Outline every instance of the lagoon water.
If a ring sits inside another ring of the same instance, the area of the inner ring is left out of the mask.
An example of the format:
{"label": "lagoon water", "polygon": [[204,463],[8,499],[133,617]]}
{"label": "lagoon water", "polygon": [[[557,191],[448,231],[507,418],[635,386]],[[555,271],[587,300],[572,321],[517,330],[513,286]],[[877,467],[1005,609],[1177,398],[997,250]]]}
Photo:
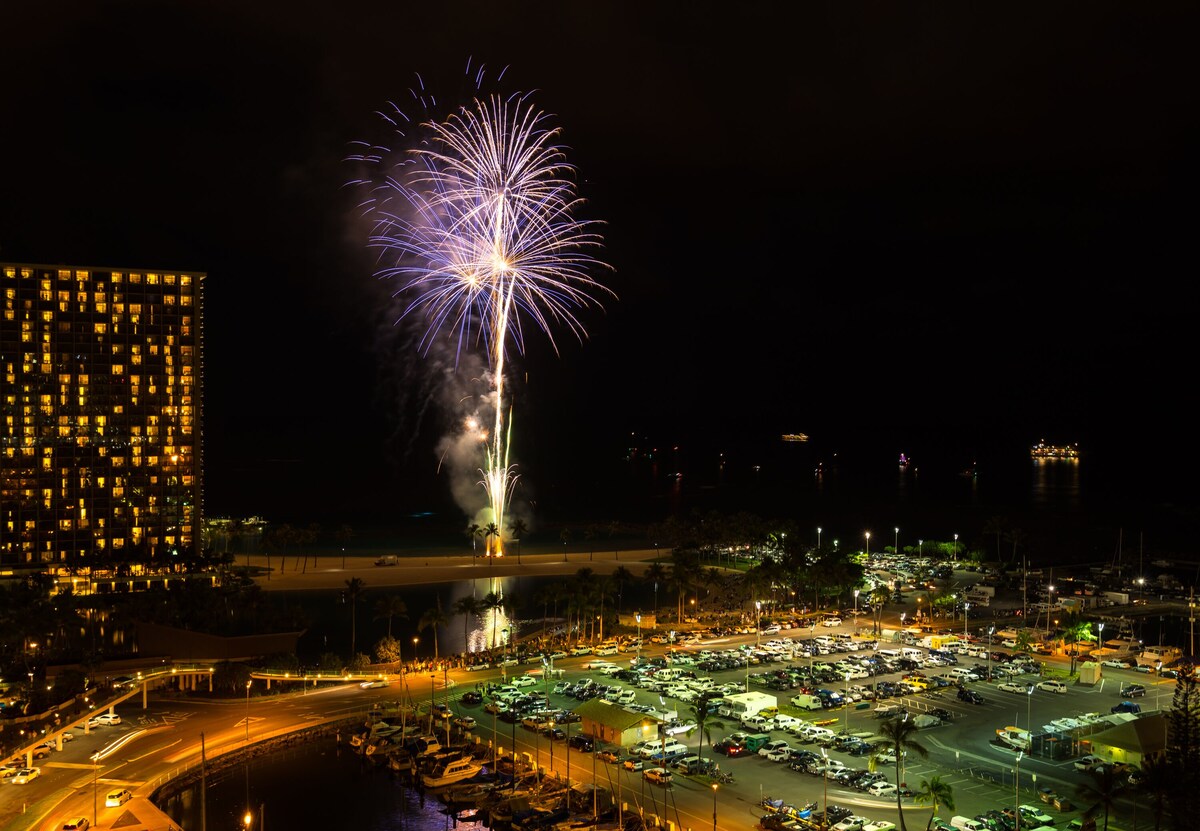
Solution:
{"label": "lagoon water", "polygon": [[[248,806],[252,817],[251,831],[266,829],[289,829],[379,831],[478,831],[483,825],[473,822],[455,822],[436,799],[425,798],[419,790],[405,786],[387,770],[327,738],[298,748],[286,750],[228,770],[207,784],[207,831],[245,831],[243,820]],[[162,805],[167,814],[184,829],[201,830],[200,788],[199,784]]]}

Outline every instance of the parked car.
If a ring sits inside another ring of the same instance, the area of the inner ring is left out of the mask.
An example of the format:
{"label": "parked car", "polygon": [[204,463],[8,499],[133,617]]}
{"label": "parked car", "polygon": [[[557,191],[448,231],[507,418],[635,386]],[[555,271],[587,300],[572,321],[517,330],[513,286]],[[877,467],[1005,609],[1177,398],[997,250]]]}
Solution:
{"label": "parked car", "polygon": [[1101,662],[1102,667],[1120,668],[1125,670],[1129,665],[1122,661],[1115,659],[1108,659]]}
{"label": "parked car", "polygon": [[121,718],[118,714],[112,713],[102,713],[91,718],[88,722],[88,727],[107,726],[113,726],[121,724]]}
{"label": "parked car", "polygon": [[1024,694],[1028,692],[1028,685],[1017,682],[1009,681],[999,683],[997,689],[1001,691]]}
{"label": "parked car", "polygon": [[666,787],[672,782],[672,774],[664,768],[660,767],[655,767],[646,769],[642,771],[643,778],[648,782]]}
{"label": "parked car", "polygon": [[1067,691],[1067,685],[1061,681],[1057,680],[1044,680],[1036,684],[1036,689],[1064,695]]}
{"label": "parked car", "polygon": [[1100,757],[1089,754],[1076,759],[1073,764],[1075,769],[1081,771],[1090,771],[1104,763]]}
{"label": "parked car", "polygon": [[870,822],[870,820],[861,816],[853,815],[842,820],[833,826],[833,831],[859,831],[862,827]]}
{"label": "parked car", "polygon": [[1146,693],[1146,688],[1140,684],[1129,684],[1121,687],[1119,694],[1121,698],[1145,697]]}
{"label": "parked car", "polygon": [[86,831],[90,826],[90,821],[85,817],[80,816],[69,820],[63,823],[62,827],[62,831]]}
{"label": "parked car", "polygon": [[606,763],[615,764],[619,762],[621,757],[615,750],[607,749],[596,754],[596,758]]}
{"label": "parked car", "polygon": [[1136,714],[1141,712],[1141,707],[1138,703],[1126,700],[1114,706],[1109,711],[1114,714],[1121,713]]}
{"label": "parked car", "polygon": [[967,688],[963,688],[958,691],[957,696],[958,700],[968,703],[981,705],[985,702],[981,695],[975,691]]}

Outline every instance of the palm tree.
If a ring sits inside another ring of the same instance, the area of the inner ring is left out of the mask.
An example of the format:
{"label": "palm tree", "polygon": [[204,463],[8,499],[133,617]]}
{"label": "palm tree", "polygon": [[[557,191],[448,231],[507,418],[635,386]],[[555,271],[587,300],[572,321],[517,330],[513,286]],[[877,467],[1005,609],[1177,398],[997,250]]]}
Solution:
{"label": "palm tree", "polygon": [[494,559],[492,544],[491,539],[495,537],[495,547],[496,557],[499,554],[501,541],[500,530],[494,522],[490,522],[484,527],[483,531],[485,542],[485,550],[489,559]]}
{"label": "palm tree", "polygon": [[339,528],[335,535],[336,539],[342,550],[342,568],[345,569],[345,548],[354,535],[353,529],[349,525],[343,524]]}
{"label": "palm tree", "polygon": [[355,577],[345,581],[346,589],[346,594],[349,600],[351,607],[352,635],[351,646],[351,657],[357,654],[356,649],[356,608],[359,596],[365,590],[365,584],[362,579]]}
{"label": "palm tree", "polygon": [[618,616],[623,608],[623,588],[634,580],[634,575],[624,565],[616,567],[610,576],[612,581],[617,586],[618,602]]}
{"label": "palm tree", "polygon": [[594,545],[597,535],[597,531],[596,526],[590,525],[585,528],[584,538],[589,544],[589,561],[594,560]]}
{"label": "palm tree", "polygon": [[907,751],[913,751],[923,758],[928,756],[928,749],[911,737],[920,730],[915,724],[906,717],[900,718],[888,718],[880,724],[879,733],[883,738],[873,743],[877,750],[873,758],[877,757],[879,750],[890,748],[894,753],[896,770],[897,806],[900,817],[900,831],[907,831],[902,808],[901,795],[903,759]]}
{"label": "palm tree", "polygon": [[564,527],[560,533],[560,540],[563,545],[563,562],[567,562],[567,548],[571,533],[569,528]]}
{"label": "palm tree", "polygon": [[599,603],[599,640],[603,643],[604,635],[604,604],[606,596],[611,591],[612,585],[611,577],[604,576],[595,581],[594,585]]}
{"label": "palm tree", "polygon": [[1000,547],[1002,537],[1005,533],[1008,523],[1004,517],[996,515],[988,519],[981,532],[986,535],[993,534],[996,536],[997,551],[997,562],[1001,562],[1001,554]]}
{"label": "palm tree", "polygon": [[659,584],[665,582],[667,575],[666,569],[661,563],[655,562],[649,565],[643,572],[643,579],[653,583],[654,597],[654,609],[657,622],[657,601]]}
{"label": "palm tree", "polygon": [[476,555],[476,542],[479,538],[482,532],[481,526],[471,521],[466,527],[464,531],[472,543],[473,559]]}
{"label": "palm tree", "polygon": [[446,625],[450,620],[444,613],[441,608],[440,601],[440,597],[437,597],[437,603],[436,607],[426,610],[422,615],[418,624],[418,630],[431,629],[433,635],[435,647],[435,661],[439,660],[438,633],[439,627]]}
{"label": "palm tree", "polygon": [[392,638],[392,622],[394,618],[408,620],[408,612],[406,604],[399,596],[389,595],[376,601],[374,609],[374,620],[387,620],[387,637]]}
{"label": "palm tree", "polygon": [[1138,786],[1140,792],[1147,798],[1155,819],[1155,831],[1160,831],[1163,817],[1167,809],[1170,793],[1177,783],[1178,777],[1174,767],[1163,753],[1143,757],[1141,765],[1141,774],[1142,780]]}
{"label": "palm tree", "polygon": [[927,824],[927,831],[931,828],[933,818],[938,812],[938,805],[943,805],[952,812],[956,809],[952,787],[948,782],[944,782],[939,775],[934,775],[928,780],[922,780],[919,788],[914,797],[914,801],[922,804],[928,802],[932,803],[932,808],[930,818]]}
{"label": "palm tree", "polygon": [[527,524],[520,518],[516,518],[510,524],[510,533],[512,537],[517,543],[517,563],[520,564],[521,548],[521,541],[523,537],[529,530]]}
{"label": "palm tree", "polygon": [[877,638],[881,633],[881,620],[883,609],[886,603],[890,598],[890,594],[886,586],[881,585],[872,590],[868,595],[869,600],[872,604],[874,621],[874,634]]}
{"label": "palm tree", "polygon": [[452,609],[455,614],[464,617],[464,653],[469,651],[469,634],[472,621],[477,619],[483,611],[482,601],[472,596],[465,596],[454,602]]}
{"label": "palm tree", "polygon": [[503,607],[503,600],[500,595],[494,592],[490,592],[480,601],[480,608],[484,615],[490,614],[492,621],[492,636],[490,640],[490,645],[493,650],[497,647],[496,634],[498,611]]}
{"label": "palm tree", "polygon": [[[302,531],[298,532],[298,542],[305,547],[305,553],[303,563],[302,573],[307,573],[308,553],[309,548],[320,537],[321,531],[321,526],[317,523],[310,523],[308,527]],[[316,556],[314,552],[314,568],[316,568]]]}
{"label": "palm tree", "polygon": [[707,692],[698,698],[694,705],[690,707],[691,715],[697,726],[696,730],[700,737],[698,744],[697,756],[703,761],[702,749],[704,741],[708,740],[711,747],[711,728],[724,729],[726,724],[710,717],[708,707],[709,701],[716,696]]}
{"label": "palm tree", "polygon": [[1101,766],[1098,773],[1094,773],[1094,784],[1081,786],[1079,790],[1080,797],[1094,803],[1082,813],[1085,819],[1093,818],[1103,809],[1103,831],[1108,831],[1109,816],[1117,798],[1123,788],[1125,778],[1114,771],[1114,765],[1110,763]]}

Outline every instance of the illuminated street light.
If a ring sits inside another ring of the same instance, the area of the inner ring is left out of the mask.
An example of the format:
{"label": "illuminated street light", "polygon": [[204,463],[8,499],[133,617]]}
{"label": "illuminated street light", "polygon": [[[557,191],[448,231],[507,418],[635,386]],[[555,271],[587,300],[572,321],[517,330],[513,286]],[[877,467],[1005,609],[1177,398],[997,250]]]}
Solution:
{"label": "illuminated street light", "polygon": [[952,560],[955,565],[957,564],[957,542],[959,538],[959,534],[955,532],[954,537],[954,544],[952,556]]}
{"label": "illuminated street light", "polygon": [[861,589],[855,588],[853,592],[855,606],[854,607],[854,614],[855,632],[857,635],[859,622],[858,621],[858,600]]}
{"label": "illuminated street light", "polygon": [[865,554],[869,559],[869,543],[871,536],[871,534],[868,530],[865,534],[866,543],[865,550]]}
{"label": "illuminated street light", "polygon": [[817,548],[819,552],[821,545],[821,539],[822,529],[819,525],[816,530],[817,530]]}
{"label": "illuminated street light", "polygon": [[894,536],[894,554],[898,556],[899,555],[898,540],[898,534],[899,530],[898,526],[894,528],[895,535]]}
{"label": "illuminated street light", "polygon": [[711,786],[713,793],[713,831],[717,831],[718,827],[717,816],[717,800],[718,784],[713,782]]}

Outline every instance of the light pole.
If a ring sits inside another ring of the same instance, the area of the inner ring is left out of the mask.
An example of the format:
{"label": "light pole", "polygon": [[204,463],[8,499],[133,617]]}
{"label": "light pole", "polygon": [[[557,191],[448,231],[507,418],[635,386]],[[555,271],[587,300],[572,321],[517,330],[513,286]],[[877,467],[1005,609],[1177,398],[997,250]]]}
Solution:
{"label": "light pole", "polygon": [[959,538],[959,534],[954,532],[954,546],[952,552],[952,561],[955,566],[957,563],[957,542]]}
{"label": "light pole", "polygon": [[713,831],[717,831],[718,827],[717,818],[717,798],[718,784],[713,782],[711,786],[713,794]]}
{"label": "light pole", "polygon": [[995,625],[990,625],[988,629],[988,660],[987,664],[988,680],[992,680],[991,666],[992,660],[992,652],[993,636],[995,629]]}
{"label": "light pole", "polygon": [[819,552],[821,545],[821,539],[822,529],[819,525],[816,530],[817,530],[817,548]]}
{"label": "light pole", "polygon": [[1032,735],[1031,712],[1031,703],[1034,686],[1032,684],[1028,685],[1026,694],[1027,698],[1027,729]]}
{"label": "light pole", "polygon": [[858,634],[858,600],[860,592],[860,589],[856,588],[853,590],[854,602],[854,612],[855,634]]}
{"label": "light pole", "polygon": [[969,642],[968,631],[968,612],[970,604],[969,602],[964,602],[963,606],[964,616],[964,640]]}
{"label": "light pole", "polygon": [[550,725],[549,741],[550,747],[550,767],[552,776],[554,776],[554,764],[555,722],[552,718],[549,723]]}
{"label": "light pole", "polygon": [[249,740],[249,726],[250,722],[249,705],[249,695],[251,686],[251,682],[249,679],[246,683],[246,705],[245,728],[245,738],[247,745]]}
{"label": "light pole", "polygon": [[1020,763],[1023,757],[1023,751],[1019,751],[1016,757],[1015,766],[1014,789],[1014,816],[1015,824],[1014,831],[1020,831],[1020,809],[1019,786],[1019,769]]}
{"label": "light pole", "polygon": [[845,730],[848,736],[849,734],[849,714],[851,707],[851,700],[849,694],[850,673],[848,671],[845,675],[845,699],[844,703],[845,719]]}
{"label": "light pole", "polygon": [[898,534],[899,530],[898,526],[894,528],[894,555],[899,556],[898,539]]}
{"label": "light pole", "polygon": [[923,539],[919,539],[919,556],[923,558]]}
{"label": "light pole", "polygon": [[869,557],[869,543],[871,534],[868,530],[865,534],[866,543],[865,546],[865,554],[868,559]]}
{"label": "light pole", "polygon": [[637,625],[637,652],[636,654],[638,666],[641,666],[641,661],[642,641],[640,631],[640,626],[642,618],[640,611],[635,613],[635,618]]}
{"label": "light pole", "polygon": [[823,797],[822,826],[827,830],[829,827],[827,812],[828,806],[828,756],[825,748],[821,748],[821,754],[824,761],[822,768],[822,774],[824,786]]}

